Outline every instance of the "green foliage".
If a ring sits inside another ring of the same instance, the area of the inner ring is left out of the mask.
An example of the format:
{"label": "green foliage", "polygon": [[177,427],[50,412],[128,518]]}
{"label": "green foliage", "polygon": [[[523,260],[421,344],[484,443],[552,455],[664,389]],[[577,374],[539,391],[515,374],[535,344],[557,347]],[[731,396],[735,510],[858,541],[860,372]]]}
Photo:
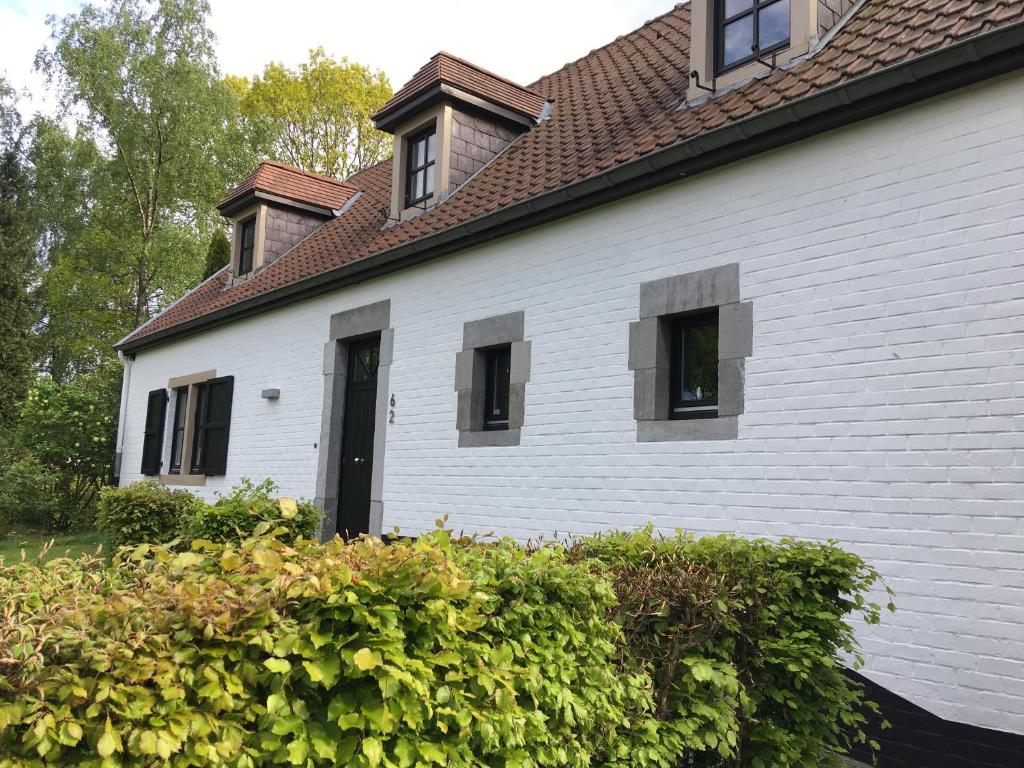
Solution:
{"label": "green foliage", "polygon": [[195,543],[187,553],[146,546],[122,551],[108,569],[93,560],[53,560],[43,568],[24,563],[0,568],[0,664],[0,766],[280,766],[477,766],[577,768],[594,765],[670,768],[675,761],[673,738],[661,739],[643,673],[617,674],[619,628],[606,618],[615,600],[610,584],[585,563],[570,563],[562,550],[526,553],[509,541],[485,547],[451,543],[443,532],[416,541],[300,542],[292,546],[269,536],[234,544]]}
{"label": "green foliage", "polygon": [[390,154],[392,138],[374,127],[371,115],[391,98],[392,90],[385,74],[343,58],[339,61],[330,58],[322,48],[310,51],[309,59],[296,72],[278,63],[267,64],[262,76],[255,77],[251,83],[241,78],[231,78],[228,84],[240,100],[242,112],[251,124],[264,126],[264,132],[273,137],[274,153],[277,158],[304,169],[337,178],[345,178],[384,159]]}
{"label": "green foliage", "polygon": [[607,566],[622,600],[615,613],[634,659],[652,670],[659,716],[745,767],[819,765],[827,752],[846,753],[852,743],[864,743],[864,710],[874,708],[844,673],[841,656],[853,657],[860,664],[854,632],[846,618],[854,613],[870,624],[879,622],[881,608],[863,597],[879,579],[878,573],[857,556],[832,545],[784,540],[780,543],[729,536],[695,538],[686,534],[662,539],[649,530],[634,534],[619,533],[576,542],[575,558],[596,558]]}
{"label": "green foliage", "polygon": [[141,481],[121,488],[111,487],[104,488],[100,493],[96,520],[97,526],[114,546],[132,546],[144,543],[162,544],[177,538],[181,531],[182,521],[190,519],[202,505],[201,499],[184,490],[172,490],[153,481]]}
{"label": "green foliage", "polygon": [[14,527],[29,528],[48,527],[60,505],[56,479],[47,468],[31,453],[0,455],[0,537]]}
{"label": "green foliage", "polygon": [[46,377],[38,378],[23,404],[14,435],[15,446],[25,455],[31,455],[53,480],[56,490],[56,502],[47,519],[37,521],[37,526],[57,531],[65,531],[75,525],[87,525],[91,520],[93,506],[100,488],[110,476],[115,434],[116,370],[106,369],[95,374],[78,376],[74,381],[62,384]]}
{"label": "green foliage", "polygon": [[25,394],[30,383],[35,353],[35,344],[30,332],[34,323],[35,314],[29,290],[35,271],[34,234],[30,219],[29,178],[24,167],[23,148],[25,133],[20,116],[14,106],[14,93],[0,76],[0,435],[10,428],[16,417],[17,405]]}
{"label": "green foliage", "polygon": [[290,538],[311,538],[315,535],[321,516],[320,510],[309,502],[273,498],[277,488],[269,478],[257,486],[244,477],[242,483],[212,505],[202,504],[189,520],[182,533],[185,538],[194,540],[199,539],[217,542],[236,541],[250,537],[260,525],[285,531]]}
{"label": "green foliage", "polygon": [[207,24],[209,9],[203,0],[104,0],[52,21],[53,43],[36,58],[77,127],[71,136],[56,122],[36,120],[32,154],[36,213],[41,230],[42,257],[48,269],[40,291],[45,300],[46,361],[50,374],[62,379],[112,357],[112,344],[193,286],[202,275],[207,238],[218,221],[214,203],[256,163],[259,153],[242,130],[238,101],[220,77],[213,51],[213,36]]}
{"label": "green foliage", "polygon": [[231,244],[225,232],[222,228],[218,228],[213,232],[207,252],[204,274],[204,280],[215,274],[230,263],[231,251]]}

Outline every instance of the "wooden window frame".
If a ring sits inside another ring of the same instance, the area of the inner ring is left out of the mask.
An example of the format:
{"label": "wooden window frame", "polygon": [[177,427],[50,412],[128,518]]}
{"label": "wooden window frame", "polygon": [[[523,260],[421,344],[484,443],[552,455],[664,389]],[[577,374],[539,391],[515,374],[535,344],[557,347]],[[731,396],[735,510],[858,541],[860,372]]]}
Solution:
{"label": "wooden window frame", "polygon": [[[437,160],[437,134],[436,125],[433,125],[409,136],[406,140],[405,152],[406,156],[404,183],[404,194],[405,208],[413,207],[430,199],[435,193],[434,188],[427,192],[427,180],[435,167]],[[423,173],[425,194],[415,198],[412,197],[413,180],[419,173]],[[415,148],[421,142],[425,143],[424,152],[424,164],[415,166]],[[435,151],[433,160],[429,158],[426,150],[431,136],[435,139]]]}
{"label": "wooden window frame", "polygon": [[[714,72],[717,77],[757,60],[762,57],[784,49],[790,46],[793,32],[791,20],[789,33],[784,40],[765,49],[759,48],[760,26],[760,15],[763,10],[784,0],[751,0],[751,6],[729,17],[725,16],[726,0],[712,0],[715,6],[714,13]],[[725,30],[727,26],[748,16],[752,17],[752,30],[753,48],[749,55],[725,65]],[[789,0],[791,15],[793,0]]]}
{"label": "wooden window frame", "polygon": [[[245,276],[253,272],[255,265],[258,215],[254,214],[239,222],[239,237],[238,260],[236,267],[236,276]],[[246,243],[246,231],[251,231],[251,240],[247,250]],[[246,266],[246,256],[248,250],[248,261]]]}
{"label": "wooden window frame", "polygon": [[[172,435],[168,466],[168,474],[180,475],[184,449],[185,436],[188,426],[188,407],[190,391],[190,386],[182,386],[174,389],[174,410],[171,423]],[[174,461],[177,453],[177,462]]]}

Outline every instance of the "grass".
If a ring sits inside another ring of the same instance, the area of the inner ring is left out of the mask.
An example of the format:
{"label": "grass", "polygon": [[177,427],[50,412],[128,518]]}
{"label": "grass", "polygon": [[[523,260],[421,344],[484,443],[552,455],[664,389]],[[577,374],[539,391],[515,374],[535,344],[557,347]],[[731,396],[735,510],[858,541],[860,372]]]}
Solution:
{"label": "grass", "polygon": [[43,562],[66,555],[75,558],[83,554],[95,554],[97,547],[103,545],[104,552],[109,552],[109,546],[99,531],[89,531],[66,534],[51,534],[35,531],[14,531],[0,539],[0,556],[6,564],[20,560],[23,549],[27,560],[35,560],[52,539],[55,543],[46,553]]}

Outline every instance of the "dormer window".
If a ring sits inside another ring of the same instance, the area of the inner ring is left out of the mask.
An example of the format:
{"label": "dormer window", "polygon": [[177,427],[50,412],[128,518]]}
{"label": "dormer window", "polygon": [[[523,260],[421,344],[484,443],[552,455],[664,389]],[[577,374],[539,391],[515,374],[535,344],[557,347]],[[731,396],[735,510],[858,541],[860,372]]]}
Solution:
{"label": "dormer window", "polygon": [[385,210],[385,227],[410,219],[441,203],[523,133],[538,124],[550,107],[541,95],[442,51],[436,55],[372,117],[377,128],[394,136],[390,211]]}
{"label": "dormer window", "polygon": [[350,184],[272,161],[265,161],[217,205],[219,212],[231,222],[234,234],[230,270],[226,284],[230,286],[246,281],[274,262],[330,219],[341,214],[358,190]]}
{"label": "dormer window", "polygon": [[716,71],[720,74],[787,47],[790,39],[790,0],[718,0],[717,5]]}
{"label": "dormer window", "polygon": [[237,272],[239,276],[249,274],[253,268],[253,259],[255,251],[256,229],[257,216],[252,216],[239,224],[239,254]]}
{"label": "dormer window", "polygon": [[435,146],[436,140],[436,130],[434,126],[407,139],[407,169],[405,183],[405,207],[408,208],[423,203],[433,196],[434,190],[434,185],[436,154]]}

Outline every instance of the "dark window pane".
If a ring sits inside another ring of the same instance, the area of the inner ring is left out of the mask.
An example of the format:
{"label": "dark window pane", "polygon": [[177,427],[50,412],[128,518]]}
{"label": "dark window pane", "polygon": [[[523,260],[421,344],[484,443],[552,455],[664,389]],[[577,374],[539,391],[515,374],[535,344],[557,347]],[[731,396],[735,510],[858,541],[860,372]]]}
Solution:
{"label": "dark window pane", "polygon": [[679,394],[679,399],[685,403],[690,402],[702,404],[717,402],[718,372],[718,327],[710,326],[688,328],[682,341],[684,365],[682,384],[682,390]]}
{"label": "dark window pane", "polygon": [[753,0],[725,0],[725,18],[730,18],[738,13],[751,8]]}
{"label": "dark window pane", "polygon": [[433,162],[435,159],[435,134],[432,133],[427,136],[426,141],[427,150],[426,157],[427,162]]}
{"label": "dark window pane", "polygon": [[763,7],[759,10],[759,48],[764,51],[788,41],[790,36],[790,11],[789,0],[781,0],[769,6]]}
{"label": "dark window pane", "polygon": [[424,195],[429,196],[433,194],[434,188],[434,168],[431,166],[424,171],[424,188],[425,190]]}
{"label": "dark window pane", "polygon": [[246,274],[252,270],[255,239],[255,218],[251,218],[241,224],[239,256],[238,274]]}
{"label": "dark window pane", "polygon": [[173,474],[180,473],[184,437],[185,425],[187,414],[188,387],[183,387],[176,390],[172,441],[169,472]]}
{"label": "dark window pane", "polygon": [[742,18],[725,26],[723,37],[724,41],[723,60],[722,64],[726,67],[750,57],[752,53],[753,39],[753,15]]}
{"label": "dark window pane", "polygon": [[202,432],[202,427],[206,405],[206,398],[207,388],[206,384],[200,384],[196,386],[196,407],[193,425],[193,448],[190,469],[193,473],[199,472],[204,458],[201,436]]}
{"label": "dark window pane", "polygon": [[407,206],[419,203],[433,194],[433,167],[435,163],[435,146],[436,138],[434,130],[430,131],[409,139],[407,147],[408,159],[406,165],[405,190],[405,202]]}
{"label": "dark window pane", "polygon": [[507,429],[508,425],[510,378],[510,346],[486,351],[484,414],[484,429]]}
{"label": "dark window pane", "polygon": [[672,333],[670,369],[670,418],[689,418],[712,417],[717,415],[718,389],[718,311],[714,310],[696,315],[683,316],[672,321]]}

